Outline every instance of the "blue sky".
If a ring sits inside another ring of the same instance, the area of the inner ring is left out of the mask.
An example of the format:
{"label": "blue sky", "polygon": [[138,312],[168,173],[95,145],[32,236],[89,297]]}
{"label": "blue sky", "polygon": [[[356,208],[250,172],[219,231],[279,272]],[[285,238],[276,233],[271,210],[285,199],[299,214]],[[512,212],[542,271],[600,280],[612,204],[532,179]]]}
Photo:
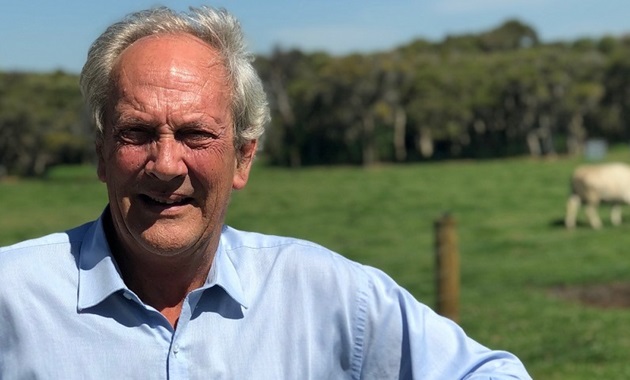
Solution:
{"label": "blue sky", "polygon": [[129,12],[156,5],[166,5],[178,10],[203,4],[226,8],[241,20],[249,46],[255,52],[265,54],[274,46],[297,47],[306,51],[323,50],[336,54],[385,50],[421,38],[438,41],[449,35],[483,31],[497,26],[509,18],[516,18],[534,27],[543,41],[572,40],[582,37],[630,34],[630,0],[336,0],[229,0],[209,1],[143,0],[0,0],[0,70],[49,71],[59,69],[71,72],[79,72],[89,45],[107,26]]}

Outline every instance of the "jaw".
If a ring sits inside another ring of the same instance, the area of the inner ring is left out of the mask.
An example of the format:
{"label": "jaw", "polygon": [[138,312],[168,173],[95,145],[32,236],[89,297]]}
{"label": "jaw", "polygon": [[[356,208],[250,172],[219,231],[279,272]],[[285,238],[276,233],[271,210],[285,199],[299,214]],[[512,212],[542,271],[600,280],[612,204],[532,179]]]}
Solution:
{"label": "jaw", "polygon": [[125,251],[132,255],[147,255],[157,257],[184,257],[189,255],[203,255],[207,254],[206,250],[217,244],[227,206],[218,207],[219,204],[227,204],[227,200],[214,199],[213,206],[208,210],[193,197],[171,197],[168,201],[156,200],[152,197],[145,194],[139,194],[131,197],[125,197],[121,203],[110,205],[115,223],[118,237],[123,245]]}

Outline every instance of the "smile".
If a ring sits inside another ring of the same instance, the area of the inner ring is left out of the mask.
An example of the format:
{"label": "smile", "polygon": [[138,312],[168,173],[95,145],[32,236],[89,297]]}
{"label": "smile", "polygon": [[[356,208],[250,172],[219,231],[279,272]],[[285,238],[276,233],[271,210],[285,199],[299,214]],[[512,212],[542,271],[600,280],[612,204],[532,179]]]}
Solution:
{"label": "smile", "polygon": [[188,197],[179,197],[175,199],[167,198],[158,198],[147,195],[142,194],[141,196],[142,200],[148,203],[156,205],[169,206],[176,206],[188,204],[193,200]]}

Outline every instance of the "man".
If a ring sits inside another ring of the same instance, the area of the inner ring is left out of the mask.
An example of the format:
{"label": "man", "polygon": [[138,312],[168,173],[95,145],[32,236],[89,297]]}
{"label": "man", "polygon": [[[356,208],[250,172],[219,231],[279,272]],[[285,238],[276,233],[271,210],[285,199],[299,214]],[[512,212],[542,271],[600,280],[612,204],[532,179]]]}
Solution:
{"label": "man", "polygon": [[259,138],[269,117],[264,92],[244,47],[238,22],[225,12],[203,7],[180,15],[163,7],[134,14],[107,29],[92,45],[80,79],[83,93],[97,124],[98,177],[107,185],[109,203],[100,218],[77,228],[3,248],[0,253],[0,378],[94,379],[308,379],[530,379],[519,360],[507,352],[490,350],[468,338],[456,324],[433,313],[380,271],[350,261],[314,243],[293,239],[242,232],[223,225],[231,191],[245,187]]}

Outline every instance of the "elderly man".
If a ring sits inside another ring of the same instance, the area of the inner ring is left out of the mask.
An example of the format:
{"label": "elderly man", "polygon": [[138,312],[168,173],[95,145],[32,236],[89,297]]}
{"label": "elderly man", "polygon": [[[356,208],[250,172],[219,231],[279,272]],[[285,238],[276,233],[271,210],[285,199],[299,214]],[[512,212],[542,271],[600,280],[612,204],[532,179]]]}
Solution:
{"label": "elderly man", "polygon": [[97,220],[71,230],[5,247],[0,252],[0,379],[40,378],[44,379],[342,379],[530,379],[520,361],[508,352],[490,350],[469,338],[456,324],[435,314],[380,271],[350,261],[312,242],[238,231],[223,224],[231,192],[245,187],[259,138],[268,117],[265,94],[244,47],[238,22],[226,12],[202,7],[183,14],[160,8],[136,13],[111,26],[93,43],[80,78],[83,93],[97,124],[98,177],[107,185],[109,204]]}

